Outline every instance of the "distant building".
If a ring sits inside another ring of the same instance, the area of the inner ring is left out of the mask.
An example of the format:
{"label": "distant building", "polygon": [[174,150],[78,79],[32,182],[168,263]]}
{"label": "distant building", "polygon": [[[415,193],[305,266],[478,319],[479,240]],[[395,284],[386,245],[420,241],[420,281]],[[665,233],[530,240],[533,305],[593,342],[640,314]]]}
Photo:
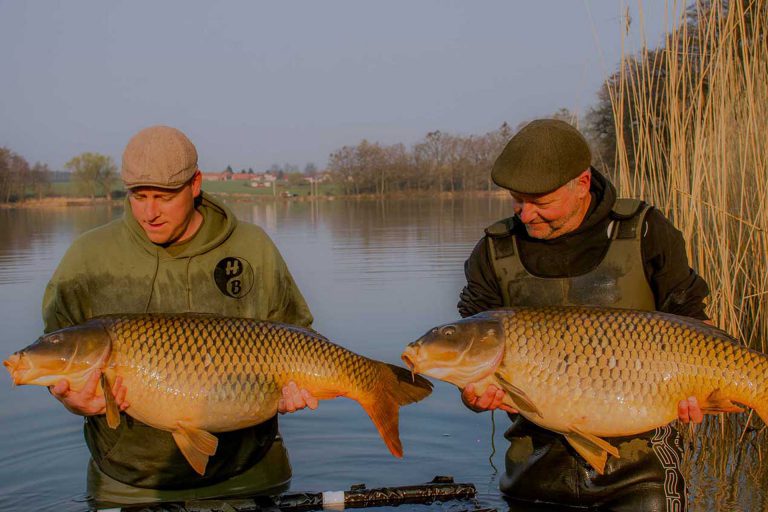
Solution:
{"label": "distant building", "polygon": [[204,181],[228,181],[247,182],[248,185],[255,188],[264,188],[273,187],[278,180],[277,176],[269,172],[259,173],[244,172],[236,173],[228,169],[220,173],[210,172],[202,172]]}
{"label": "distant building", "polygon": [[324,173],[319,173],[314,176],[304,177],[305,181],[312,183],[323,183],[327,182],[331,180],[331,175],[327,172],[322,172]]}
{"label": "distant building", "polygon": [[206,181],[230,181],[234,173],[228,169],[220,173],[212,172],[202,172],[203,180]]}

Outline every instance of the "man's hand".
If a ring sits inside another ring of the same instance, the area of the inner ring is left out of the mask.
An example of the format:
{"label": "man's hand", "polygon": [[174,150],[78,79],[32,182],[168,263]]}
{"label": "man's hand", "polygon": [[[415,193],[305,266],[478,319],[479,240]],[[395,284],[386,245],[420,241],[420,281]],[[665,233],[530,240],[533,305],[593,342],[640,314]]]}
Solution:
{"label": "man's hand", "polygon": [[678,418],[681,422],[686,423],[692,422],[696,424],[702,423],[703,419],[703,413],[699,406],[696,397],[690,397],[686,400],[681,400],[678,404]]}
{"label": "man's hand", "polygon": [[[83,416],[90,416],[106,413],[106,403],[103,395],[97,396],[96,392],[101,376],[101,371],[97,369],[91,372],[82,390],[76,391],[70,389],[69,383],[66,379],[62,379],[53,386],[49,386],[49,392],[64,405],[66,409],[75,414]],[[129,407],[129,403],[125,401],[127,388],[122,385],[122,378],[118,376],[112,388],[112,392],[121,412]]]}
{"label": "man's hand", "polygon": [[291,381],[282,389],[282,397],[278,403],[278,412],[282,414],[288,413],[292,413],[303,408],[308,407],[314,411],[318,406],[318,399],[313,396],[310,392],[305,389],[299,389],[295,382]]}
{"label": "man's hand", "polygon": [[481,395],[476,395],[475,384],[468,384],[463,390],[461,394],[462,400],[467,407],[476,412],[499,409],[511,413],[517,413],[517,410],[503,403],[506,394],[504,390],[500,389],[493,385],[489,385],[485,392]]}

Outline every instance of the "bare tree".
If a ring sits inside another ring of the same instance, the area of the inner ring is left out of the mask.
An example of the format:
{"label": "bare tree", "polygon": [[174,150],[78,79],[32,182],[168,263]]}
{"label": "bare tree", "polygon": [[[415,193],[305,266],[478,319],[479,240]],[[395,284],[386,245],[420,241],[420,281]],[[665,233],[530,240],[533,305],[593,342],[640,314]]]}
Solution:
{"label": "bare tree", "polygon": [[33,193],[38,197],[36,198],[41,199],[50,192],[51,186],[51,171],[47,165],[37,162],[32,168],[30,172],[30,183]]}
{"label": "bare tree", "polygon": [[10,185],[10,160],[11,152],[8,148],[0,147],[0,199],[7,203],[7,196]]}
{"label": "bare tree", "polygon": [[4,187],[5,188],[4,201],[9,202],[14,199],[20,202],[24,201],[28,184],[30,179],[30,170],[28,162],[21,156],[9,150],[5,158],[7,174]]}

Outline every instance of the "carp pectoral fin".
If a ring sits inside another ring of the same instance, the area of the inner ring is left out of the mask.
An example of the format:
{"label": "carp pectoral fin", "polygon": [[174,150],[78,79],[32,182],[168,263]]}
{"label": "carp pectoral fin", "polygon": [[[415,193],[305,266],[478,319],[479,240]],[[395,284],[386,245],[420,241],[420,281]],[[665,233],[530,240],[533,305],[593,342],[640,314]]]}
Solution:
{"label": "carp pectoral fin", "polygon": [[181,421],[177,423],[177,429],[171,432],[180,450],[194,470],[200,475],[204,475],[209,457],[215,454],[218,443],[218,439],[212,434],[204,430],[196,428],[184,422]]}
{"label": "carp pectoral fin", "polygon": [[119,426],[121,420],[120,417],[120,412],[113,393],[105,374],[103,372],[100,377],[100,382],[105,400],[107,424],[110,428],[115,429]]}
{"label": "carp pectoral fin", "polygon": [[582,431],[577,427],[571,427],[571,432],[565,435],[566,439],[577,452],[600,474],[604,474],[604,468],[609,453],[619,459],[619,453],[618,449],[606,441],[592,434]]}
{"label": "carp pectoral fin", "polygon": [[524,391],[510,383],[497,372],[495,376],[501,386],[506,392],[514,404],[515,407],[520,411],[538,415],[539,417],[543,417],[540,411],[527,395]]}
{"label": "carp pectoral fin", "polygon": [[326,400],[333,399],[344,396],[342,392],[335,390],[328,390],[312,388],[307,390],[312,394],[312,396],[319,400]]}
{"label": "carp pectoral fin", "polygon": [[700,406],[703,413],[718,413],[723,412],[727,413],[732,412],[743,412],[744,409],[735,405],[732,401],[724,397],[720,389],[717,389],[712,392]]}

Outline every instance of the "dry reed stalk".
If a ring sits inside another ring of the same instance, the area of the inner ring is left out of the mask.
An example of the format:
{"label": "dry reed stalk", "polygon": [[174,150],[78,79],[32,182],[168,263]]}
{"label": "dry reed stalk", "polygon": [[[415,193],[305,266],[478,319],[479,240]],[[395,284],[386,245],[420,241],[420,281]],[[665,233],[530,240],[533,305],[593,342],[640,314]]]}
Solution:
{"label": "dry reed stalk", "polygon": [[[762,313],[768,305],[768,114],[768,43],[765,37],[768,20],[768,2],[761,0],[747,2],[731,1],[727,10],[721,0],[705,3],[699,0],[693,3],[700,21],[693,26],[686,23],[685,10],[676,1],[671,10],[677,14],[667,35],[664,48],[652,51],[645,46],[638,56],[624,56],[617,83],[611,89],[617,139],[617,186],[623,195],[644,198],[662,210],[684,234],[691,262],[710,284],[712,295],[708,311],[715,322],[750,346],[765,351],[768,338],[768,317]],[[629,141],[625,135],[626,118],[630,121]]]}
{"label": "dry reed stalk", "polygon": [[[676,1],[669,7],[675,15],[662,49],[650,50],[644,46],[639,55],[623,57],[617,81],[610,88],[617,137],[616,172],[620,194],[645,199],[663,211],[683,233],[691,264],[706,279],[712,291],[707,311],[714,322],[752,348],[766,352],[768,336],[768,122],[768,0],[714,0],[710,2],[695,0],[690,6],[697,14],[698,24],[686,24],[685,6]],[[688,453],[687,480],[701,484],[718,472],[722,480],[731,480],[736,466],[762,460],[761,448],[749,441],[757,438],[757,432],[746,433],[747,415],[731,416],[738,419],[725,422],[708,421],[699,437],[684,436],[698,448]]]}

